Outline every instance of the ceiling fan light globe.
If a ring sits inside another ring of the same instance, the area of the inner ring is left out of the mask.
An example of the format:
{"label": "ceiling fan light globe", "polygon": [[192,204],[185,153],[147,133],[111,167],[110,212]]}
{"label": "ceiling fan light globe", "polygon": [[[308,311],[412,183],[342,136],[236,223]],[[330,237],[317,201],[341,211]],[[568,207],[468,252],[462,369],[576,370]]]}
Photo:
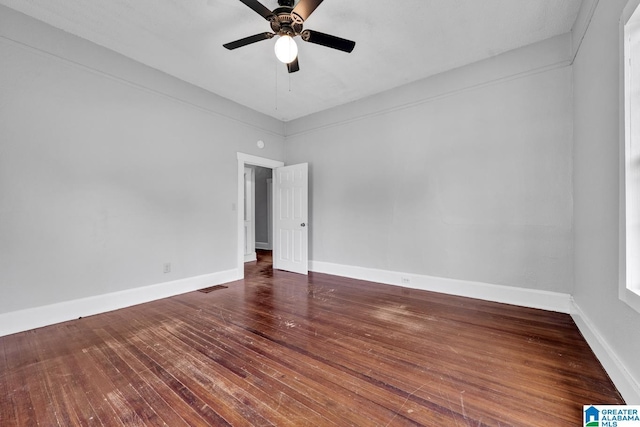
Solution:
{"label": "ceiling fan light globe", "polygon": [[275,44],[274,48],[276,56],[278,60],[286,64],[288,64],[292,62],[296,59],[298,52],[297,44],[293,38],[287,35],[279,37]]}

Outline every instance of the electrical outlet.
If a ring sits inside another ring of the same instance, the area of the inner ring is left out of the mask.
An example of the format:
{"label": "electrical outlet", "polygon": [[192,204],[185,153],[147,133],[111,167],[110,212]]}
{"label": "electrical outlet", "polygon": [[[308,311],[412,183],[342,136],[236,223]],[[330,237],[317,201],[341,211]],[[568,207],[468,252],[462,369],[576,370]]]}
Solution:
{"label": "electrical outlet", "polygon": [[171,272],[171,263],[167,262],[168,263],[164,263],[163,268],[163,273],[166,274]]}
{"label": "electrical outlet", "polygon": [[405,276],[401,277],[401,283],[404,284],[411,284],[411,280],[410,277],[403,277]]}

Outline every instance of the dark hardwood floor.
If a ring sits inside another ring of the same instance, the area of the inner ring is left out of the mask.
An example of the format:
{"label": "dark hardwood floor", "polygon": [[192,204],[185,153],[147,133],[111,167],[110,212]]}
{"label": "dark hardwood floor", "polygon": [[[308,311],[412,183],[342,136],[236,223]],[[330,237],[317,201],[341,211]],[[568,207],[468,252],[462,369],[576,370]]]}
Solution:
{"label": "dark hardwood floor", "polygon": [[417,426],[581,426],[583,404],[620,404],[624,402],[568,315],[311,273],[308,277],[272,270],[268,253],[261,252],[258,262],[247,264],[246,279],[208,293],[196,292],[0,338],[0,426],[144,425],[265,426]]}

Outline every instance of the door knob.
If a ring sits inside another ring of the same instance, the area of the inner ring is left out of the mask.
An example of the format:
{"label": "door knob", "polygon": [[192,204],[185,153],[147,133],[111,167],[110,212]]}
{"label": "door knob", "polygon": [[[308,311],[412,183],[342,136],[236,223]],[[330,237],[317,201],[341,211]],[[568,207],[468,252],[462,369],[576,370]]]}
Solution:
{"label": "door knob", "polygon": [[305,227],[307,225],[305,223],[301,223],[301,227]]}

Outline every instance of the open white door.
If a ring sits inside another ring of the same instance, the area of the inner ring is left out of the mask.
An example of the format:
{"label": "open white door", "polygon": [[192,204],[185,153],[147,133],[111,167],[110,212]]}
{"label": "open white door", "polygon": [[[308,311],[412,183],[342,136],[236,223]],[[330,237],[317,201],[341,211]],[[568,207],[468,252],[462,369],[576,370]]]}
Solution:
{"label": "open white door", "polygon": [[273,194],[274,198],[273,209],[274,244],[273,251],[273,268],[308,275],[308,163],[276,168],[275,167],[273,179]]}

